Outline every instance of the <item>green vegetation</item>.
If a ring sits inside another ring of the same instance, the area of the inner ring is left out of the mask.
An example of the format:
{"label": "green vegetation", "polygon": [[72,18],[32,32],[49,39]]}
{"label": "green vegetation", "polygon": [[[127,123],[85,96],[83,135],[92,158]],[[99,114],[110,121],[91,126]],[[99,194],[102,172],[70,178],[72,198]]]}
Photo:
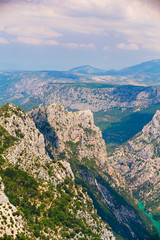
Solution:
{"label": "green vegetation", "polygon": [[[16,99],[13,101],[13,105],[14,104],[23,108],[27,112],[36,107],[40,105],[41,103],[42,105],[42,100],[41,100],[37,97],[38,98],[34,97],[31,97],[27,95],[24,93],[23,92],[24,97],[22,98]],[[23,102],[27,97],[28,99],[28,101],[24,103]]]}
{"label": "green vegetation", "polygon": [[[159,196],[159,192],[157,189],[157,192],[154,192],[154,195],[158,196],[154,198],[154,201],[150,201],[152,202],[146,200],[141,193],[143,190],[144,195],[149,195],[149,193],[153,188],[153,184],[151,182],[147,181],[144,183],[143,183],[139,189],[135,189],[133,192],[134,196],[142,202],[146,202],[145,207],[146,211],[148,212],[152,212],[153,219],[159,222],[160,224],[160,212],[159,207],[160,201]],[[132,178],[130,181],[132,182]]]}
{"label": "green vegetation", "polygon": [[16,129],[15,132],[17,137],[22,138],[24,138],[24,134],[22,133],[20,129]]}
{"label": "green vegetation", "polygon": [[[39,182],[25,172],[19,169],[10,168],[0,169],[0,174],[2,177],[5,187],[5,192],[9,199],[11,203],[17,207],[23,214],[25,218],[28,223],[29,229],[33,234],[33,238],[48,239],[54,234],[54,235],[58,234],[59,229],[61,228],[61,234],[64,239],[69,239],[73,237],[78,233],[81,232],[85,237],[89,236],[96,240],[101,239],[98,235],[94,233],[92,228],[88,225],[85,219],[77,217],[77,210],[85,210],[85,207],[82,201],[83,195],[81,191],[81,187],[77,185],[75,191],[75,186],[72,180],[68,176],[63,183],[58,184],[56,188],[52,185],[48,183],[48,186],[43,187],[43,182]],[[44,238],[43,231],[48,232],[48,238]],[[76,201],[72,199],[75,197]],[[88,211],[88,205],[86,210]]]}
{"label": "green vegetation", "polygon": [[[111,188],[109,183],[111,180],[109,174],[104,174],[96,164],[96,159],[83,158],[80,163],[78,159],[79,154],[78,149],[80,142],[74,143],[71,141],[66,142],[67,149],[56,158],[61,159],[65,159],[67,156],[76,177],[76,187],[71,179],[67,177],[64,182],[59,184],[55,187],[48,182],[46,186],[42,180],[36,180],[25,172],[17,168],[8,167],[4,169],[0,168],[0,174],[5,185],[5,191],[10,201],[13,205],[17,206],[18,210],[17,214],[22,213],[27,222],[32,235],[32,239],[37,238],[46,240],[51,239],[52,236],[60,234],[64,239],[72,239],[78,232],[84,234],[86,240],[89,235],[93,239],[97,240],[101,238],[93,232],[93,228],[89,226],[84,218],[77,218],[77,210],[85,210],[83,194],[85,193],[85,189],[87,189],[88,193],[92,199],[97,210],[102,219],[109,223],[117,235],[130,239],[131,236],[126,225],[120,224],[119,223],[114,213],[114,209],[105,203],[104,199],[94,183],[95,177],[100,184],[110,193],[117,210],[124,206],[134,212],[136,216],[136,221],[130,220],[129,224],[130,226],[138,236],[149,237],[155,239],[156,234],[150,230],[151,225],[150,221],[146,221],[145,217],[139,209],[135,205],[129,197],[126,192],[122,192],[122,189],[116,188],[117,192],[112,188]],[[2,126],[0,129],[0,135],[1,147],[0,153],[4,153],[4,150],[13,145],[18,139],[11,136]],[[123,113],[121,109],[115,109],[114,114],[111,110],[112,123],[124,119],[133,121],[133,115],[136,114],[129,110]],[[91,203],[88,201],[87,208],[96,220],[97,215],[92,213]],[[89,135],[95,133],[88,128],[84,128],[84,132]],[[16,133],[18,137],[23,138],[21,131],[17,129]],[[3,157],[0,157],[0,165],[3,165],[4,161]],[[52,152],[52,143],[50,147],[48,144],[48,152]],[[45,131],[52,130],[44,124]],[[10,115],[10,109],[5,112]],[[88,145],[88,151],[93,145]],[[143,224],[139,224],[138,220],[141,220]],[[48,237],[44,236],[44,232],[48,234]],[[83,192],[81,188],[79,185],[83,185]],[[123,132],[127,131],[125,128]],[[115,129],[118,129],[116,125]],[[21,237],[20,239],[26,239]],[[126,219],[124,218],[124,223]]]}
{"label": "green vegetation", "polygon": [[[14,144],[18,139],[12,136],[0,125],[0,154],[1,154],[8,148]],[[0,157],[0,162],[2,159],[2,157]]]}
{"label": "green vegetation", "polygon": [[110,84],[96,83],[80,83],[74,84],[72,83],[74,87],[79,88],[77,87],[84,88],[96,89],[99,88],[116,88],[120,86],[121,85],[114,84]]}
{"label": "green vegetation", "polygon": [[[151,230],[152,226],[151,221],[149,221],[142,211],[140,211],[134,202],[126,192],[122,192],[122,189],[118,188],[115,190],[111,188],[109,183],[110,181],[110,177],[107,173],[102,175],[102,172],[96,164],[95,159],[91,159],[83,158],[80,162],[78,159],[79,154],[78,149],[79,144],[76,144],[70,141],[71,142],[66,142],[67,150],[67,154],[69,157],[68,161],[70,162],[73,171],[76,178],[76,183],[81,185],[86,188],[89,195],[92,199],[95,207],[97,209],[98,213],[102,218],[105,221],[111,226],[117,237],[119,239],[119,235],[125,239],[133,239],[125,225],[119,223],[114,213],[115,209],[121,209],[121,207],[125,206],[128,212],[128,208],[132,213],[134,210],[135,217],[134,221],[128,218],[128,222],[127,222],[140,239],[143,235],[143,240],[146,236],[146,239],[157,239],[157,233]],[[108,206],[106,201],[106,204],[100,192],[94,183],[95,178],[102,186],[106,188],[107,193],[111,196],[114,207]],[[143,222],[143,225],[139,224],[139,220]],[[126,219],[122,217],[125,224]]]}
{"label": "green vegetation", "polygon": [[133,137],[135,135],[142,130],[142,129],[152,118],[156,111],[156,110],[160,109],[160,104],[156,104],[156,105],[147,108],[137,112],[133,112],[133,109],[114,108],[114,109],[104,111],[100,111],[96,113],[94,113],[94,117],[95,123],[101,129],[103,137],[106,143],[108,153],[109,152],[111,152],[117,147]]}
{"label": "green vegetation", "polygon": [[155,228],[157,229],[159,236],[160,238],[160,223],[158,221],[154,220],[152,215],[147,213],[145,210],[145,208],[142,203],[142,202],[139,201],[138,205],[140,209],[144,212],[146,216],[148,216],[151,220]]}
{"label": "green vegetation", "polygon": [[[14,114],[18,116],[19,117],[23,118],[22,112],[23,113],[25,113],[23,109],[17,106],[10,106],[10,103],[8,103],[0,107],[0,117],[5,116],[3,117],[8,118],[10,117]],[[7,122],[7,119],[6,120]]]}

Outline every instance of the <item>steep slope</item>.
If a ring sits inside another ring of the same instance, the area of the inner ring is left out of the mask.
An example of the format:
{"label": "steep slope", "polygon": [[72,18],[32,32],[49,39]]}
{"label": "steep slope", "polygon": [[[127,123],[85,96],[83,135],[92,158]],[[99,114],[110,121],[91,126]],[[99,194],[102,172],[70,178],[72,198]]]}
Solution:
{"label": "steep slope", "polygon": [[24,227],[25,229],[25,224],[22,218],[19,214],[17,208],[12,204],[10,202],[4,191],[4,185],[2,181],[2,178],[0,177],[0,215],[0,227],[1,225],[0,233],[0,237],[1,237],[6,233],[9,235],[13,235],[11,236],[16,237],[17,234],[22,234],[20,233],[25,232]]}
{"label": "steep slope", "polygon": [[45,142],[48,153],[56,161],[62,158],[67,159],[70,163],[75,176],[76,182],[85,186],[97,209],[101,217],[110,224],[115,233],[126,239],[156,239],[157,236],[153,230],[150,222],[135,205],[131,198],[131,194],[128,190],[125,180],[110,164],[108,161],[104,141],[101,132],[94,124],[93,119],[93,115],[90,111],[70,112],[65,111],[61,105],[57,104],[53,104],[47,107],[40,106],[32,110],[29,114],[34,120],[37,127],[44,136],[45,138]]}
{"label": "steep slope", "polygon": [[94,209],[92,201],[87,194],[85,189],[81,186],[74,183],[75,178],[68,162],[62,158],[56,161],[47,154],[45,147],[45,141],[43,136],[36,127],[32,119],[21,109],[11,104],[8,104],[0,108],[0,177],[0,229],[0,238],[7,239],[7,235],[12,236],[8,239],[16,238],[17,239],[41,239],[45,240],[52,239],[105,239],[103,240],[115,239],[111,230],[107,223],[103,222]]}
{"label": "steep slope", "polygon": [[127,181],[135,196],[144,203],[146,209],[152,213],[154,217],[160,220],[160,201],[159,197],[160,189],[160,144],[159,146],[160,140],[160,111],[158,110],[151,121],[143,128],[141,132],[132,139],[125,144],[120,147],[113,155],[110,159],[112,166],[116,167],[116,168],[121,174],[125,176],[126,180]]}

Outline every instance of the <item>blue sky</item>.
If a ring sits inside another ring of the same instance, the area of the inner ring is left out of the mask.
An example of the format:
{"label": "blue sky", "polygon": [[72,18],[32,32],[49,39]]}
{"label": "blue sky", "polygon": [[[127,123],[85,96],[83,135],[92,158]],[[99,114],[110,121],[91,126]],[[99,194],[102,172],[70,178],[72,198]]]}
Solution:
{"label": "blue sky", "polygon": [[78,0],[0,0],[0,69],[37,70],[53,69],[60,70],[66,70],[81,65],[91,65],[103,69],[118,69],[153,59],[160,58],[160,25],[159,0]]}

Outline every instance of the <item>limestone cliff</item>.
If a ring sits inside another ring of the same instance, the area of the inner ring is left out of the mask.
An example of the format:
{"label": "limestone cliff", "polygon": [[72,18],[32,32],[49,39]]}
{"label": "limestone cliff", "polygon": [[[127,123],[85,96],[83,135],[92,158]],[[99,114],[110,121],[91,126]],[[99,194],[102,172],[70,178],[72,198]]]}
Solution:
{"label": "limestone cliff", "polygon": [[160,140],[160,111],[158,110],[154,116],[151,122],[146,125],[139,134],[138,134],[132,139],[115,151],[112,157],[109,159],[114,167],[123,175],[125,176],[126,180],[129,184],[129,185],[136,197],[142,200],[148,210],[154,215],[158,217],[160,210],[159,200],[160,184],[160,144],[159,146]]}
{"label": "limestone cliff", "polygon": [[[23,111],[19,108],[12,104],[8,104],[1,108],[0,121],[0,125],[7,130],[9,134],[17,138],[17,142],[3,153],[3,157],[10,163],[21,168],[21,169],[32,173],[36,177],[52,181],[55,185],[60,181],[67,176],[74,178],[71,170],[68,163],[64,161],[65,167],[66,165],[68,171],[62,171],[64,170],[59,171],[59,165],[56,163],[52,164],[54,163],[46,153],[45,148],[44,138],[43,136],[36,127],[32,119]],[[49,176],[48,172],[49,168],[53,170],[53,176]]]}
{"label": "limestone cliff", "polygon": [[21,215],[18,214],[18,211],[16,207],[12,204],[10,202],[4,191],[4,185],[2,181],[2,178],[0,177],[0,216],[0,237],[3,237],[4,233],[8,234],[6,235],[13,235],[13,237],[16,237],[17,234],[27,231],[27,229],[25,230],[26,225],[25,224]]}
{"label": "limestone cliff", "polygon": [[[86,187],[95,204],[100,211],[103,218],[110,223],[113,229],[117,234],[130,239],[139,239],[141,233],[145,239],[150,239],[148,234],[146,228],[143,218],[138,210],[134,208],[135,206],[131,199],[131,194],[128,189],[125,178],[120,175],[117,170],[113,168],[108,160],[104,140],[102,139],[102,135],[99,129],[94,124],[92,111],[68,112],[60,105],[55,103],[46,107],[41,105],[30,112],[29,114],[35,122],[36,126],[44,136],[47,152],[52,157],[55,162],[59,159],[63,158],[70,162],[76,181]],[[150,224],[146,227],[151,230],[152,228]]]}
{"label": "limestone cliff", "polygon": [[115,186],[122,186],[122,188],[126,188],[125,180],[111,165],[107,160],[107,156],[105,144],[104,140],[102,138],[102,134],[99,128],[94,125],[93,115],[90,110],[74,112],[69,112],[64,109],[64,107],[57,103],[53,103],[53,104],[46,107],[41,105],[38,107],[32,110],[29,114],[34,120],[38,128],[42,132],[45,137],[46,145],[50,146],[54,146],[53,152],[58,154],[64,151],[71,141],[77,146],[78,153],[77,157],[80,161],[84,158],[93,159],[98,166],[105,172],[107,172],[112,179],[111,183]]}
{"label": "limestone cliff", "polygon": [[[71,141],[75,143],[80,143],[80,153],[79,157],[82,158],[84,157],[95,158],[102,164],[104,163],[107,155],[105,149],[105,143],[103,139],[102,140],[102,135],[98,127],[94,126],[93,115],[90,110],[74,112],[69,112],[65,111],[61,105],[55,103],[45,108],[45,107],[41,106],[33,110],[30,114],[41,129],[46,122],[48,122],[52,128],[52,129],[55,133],[55,137],[57,138],[57,142],[55,144],[58,151],[61,152],[65,149],[65,142]],[[50,135],[48,134],[47,138],[49,139]]]}
{"label": "limestone cliff", "polygon": [[21,109],[12,104],[8,104],[0,108],[0,196],[0,237],[10,235],[10,239],[41,239],[45,240],[52,239],[95,239],[114,240],[115,238],[108,224],[101,219],[97,214],[92,201],[85,190],[74,182],[75,178],[67,159],[60,159],[56,161],[46,152],[46,143],[44,137],[36,127],[32,119]]}

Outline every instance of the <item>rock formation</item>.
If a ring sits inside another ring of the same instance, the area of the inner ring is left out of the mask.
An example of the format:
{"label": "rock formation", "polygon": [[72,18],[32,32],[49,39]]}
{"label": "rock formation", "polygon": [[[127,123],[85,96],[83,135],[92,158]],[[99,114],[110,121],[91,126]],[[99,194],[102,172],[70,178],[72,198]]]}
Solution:
{"label": "rock formation", "polygon": [[109,159],[113,166],[125,177],[128,184],[136,197],[141,200],[145,205],[146,209],[152,213],[157,219],[160,213],[159,201],[160,183],[160,145],[159,147],[160,139],[160,111],[158,110],[154,116],[151,122],[146,125],[139,134],[138,134],[132,139],[115,151],[115,152]]}
{"label": "rock formation", "polygon": [[[101,216],[105,216],[105,211],[110,212],[110,217],[106,215],[105,219],[114,218],[116,219],[116,224],[111,225],[118,234],[125,236],[125,233],[131,239],[137,239],[138,237],[139,231],[143,232],[143,237],[147,237],[145,228],[142,230],[144,222],[139,216],[140,213],[136,212],[133,206],[127,200],[123,201],[124,198],[128,199],[131,198],[131,192],[128,191],[128,187],[125,181],[124,177],[122,177],[114,167],[113,168],[108,160],[105,144],[100,131],[94,124],[92,111],[67,112],[60,104],[55,103],[46,107],[41,105],[30,112],[29,114],[33,119],[37,127],[44,136],[48,152],[55,160],[63,157],[70,163],[77,181],[84,185],[94,198],[98,198],[100,200],[95,204],[101,204],[105,210],[101,211],[103,212]],[[116,191],[121,195],[116,195]],[[112,224],[113,220],[109,222]],[[139,226],[141,230],[138,229]]]}
{"label": "rock formation", "polygon": [[26,239],[79,239],[83,238],[88,239],[105,239],[103,240],[115,239],[110,227],[98,216],[93,206],[93,202],[84,189],[79,185],[75,184],[74,180],[75,178],[69,163],[65,159],[61,159],[54,161],[48,154],[46,150],[46,143],[44,137],[36,127],[32,119],[21,109],[12,104],[8,104],[0,108],[0,177],[0,221],[1,225],[0,230],[0,237],[9,235],[15,239],[16,237]]}

